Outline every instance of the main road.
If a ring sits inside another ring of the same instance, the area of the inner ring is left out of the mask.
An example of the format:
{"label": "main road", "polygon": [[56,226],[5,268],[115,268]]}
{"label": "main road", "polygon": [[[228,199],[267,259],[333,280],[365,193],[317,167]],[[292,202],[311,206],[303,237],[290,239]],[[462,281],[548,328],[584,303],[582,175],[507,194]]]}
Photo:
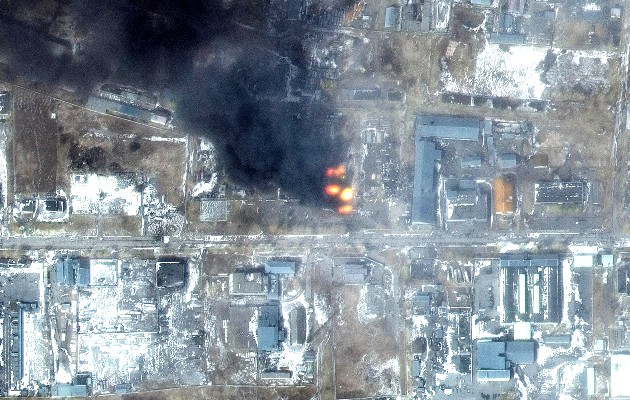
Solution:
{"label": "main road", "polygon": [[479,247],[490,246],[498,247],[504,244],[522,244],[535,243],[539,245],[558,243],[590,244],[605,247],[626,247],[630,242],[630,236],[613,235],[606,233],[550,232],[542,232],[519,234],[488,232],[475,236],[453,236],[444,232],[434,235],[409,232],[373,231],[362,231],[342,235],[338,234],[302,235],[213,235],[182,237],[172,237],[167,240],[162,240],[151,237],[89,236],[10,236],[0,237],[0,249],[13,250],[127,250],[161,248],[167,251],[182,251],[188,249],[217,249],[232,246],[265,246],[283,248],[290,248],[352,246],[365,249],[419,247],[432,246],[450,247],[473,246]]}

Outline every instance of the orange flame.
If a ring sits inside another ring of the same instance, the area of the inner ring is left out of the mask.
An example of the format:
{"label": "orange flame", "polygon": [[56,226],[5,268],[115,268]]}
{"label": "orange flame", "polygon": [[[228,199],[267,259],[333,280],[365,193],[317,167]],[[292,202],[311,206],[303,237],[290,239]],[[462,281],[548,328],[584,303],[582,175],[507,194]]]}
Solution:
{"label": "orange flame", "polygon": [[325,173],[326,177],[332,177],[343,178],[345,175],[346,171],[345,166],[342,164],[334,168],[327,168]]}
{"label": "orange flame", "polygon": [[353,209],[352,205],[346,204],[341,206],[338,209],[338,213],[343,215],[347,215],[351,213],[353,210]]}
{"label": "orange flame", "polygon": [[341,187],[338,185],[330,184],[325,187],[325,193],[330,196],[337,196],[341,191]]}
{"label": "orange flame", "polygon": [[354,197],[354,192],[352,188],[348,187],[346,187],[340,192],[339,196],[340,200],[344,202],[345,203],[352,201]]}

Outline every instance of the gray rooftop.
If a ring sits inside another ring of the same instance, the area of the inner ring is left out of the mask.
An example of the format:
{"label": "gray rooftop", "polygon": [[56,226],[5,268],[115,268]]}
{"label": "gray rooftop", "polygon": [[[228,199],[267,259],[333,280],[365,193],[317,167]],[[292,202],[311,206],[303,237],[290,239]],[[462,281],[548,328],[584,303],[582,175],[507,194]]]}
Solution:
{"label": "gray rooftop", "polygon": [[525,35],[521,34],[496,33],[491,33],[490,36],[489,42],[494,44],[513,45],[519,45],[525,43]]}
{"label": "gray rooftop", "polygon": [[509,381],[511,378],[511,370],[479,370],[477,373],[477,377],[479,381]]}
{"label": "gray rooftop", "polygon": [[509,341],[505,343],[505,355],[506,359],[514,364],[524,365],[529,364],[533,364],[535,361],[535,341]]}
{"label": "gray rooftop", "polygon": [[270,274],[270,273],[277,274],[289,275],[293,276],[295,273],[296,262],[292,261],[269,261],[264,264],[265,273]]}
{"label": "gray rooftop", "polygon": [[503,370],[507,369],[506,359],[504,355],[506,346],[505,342],[499,341],[479,341],[477,344],[477,370]]}
{"label": "gray rooftop", "polygon": [[259,311],[257,333],[258,351],[270,351],[278,348],[280,342],[284,341],[284,332],[282,328],[282,324],[279,305],[278,303],[264,305],[259,307]]}
{"label": "gray rooftop", "polygon": [[367,266],[362,264],[343,264],[343,282],[349,284],[353,284],[364,283],[367,276],[369,272]]}
{"label": "gray rooftop", "polygon": [[51,397],[88,397],[88,387],[85,385],[60,384],[54,384],[51,389]]}
{"label": "gray rooftop", "polygon": [[557,267],[560,265],[559,256],[556,254],[540,254],[536,255],[516,254],[503,254],[500,259],[500,267],[509,268],[549,267]]}
{"label": "gray rooftop", "polygon": [[505,154],[500,154],[498,157],[498,164],[500,168],[513,168],[517,166],[517,154],[513,153],[503,153]]}
{"label": "gray rooftop", "polygon": [[265,289],[264,274],[260,271],[251,271],[249,272],[241,271],[231,273],[229,279],[231,295],[266,295]]}
{"label": "gray rooftop", "polygon": [[416,151],[414,175],[414,182],[411,215],[411,219],[412,223],[432,224],[436,222],[437,209],[436,211],[437,197],[435,171],[435,167],[436,161],[440,160],[442,153],[433,142],[427,140],[423,140],[418,136],[416,136]]}
{"label": "gray rooftop", "polygon": [[551,182],[543,182],[535,184],[535,202],[543,204],[547,203],[556,204],[583,204],[586,197],[586,187],[585,182],[581,181],[569,182],[553,181]]}
{"label": "gray rooftop", "polygon": [[465,140],[478,141],[480,136],[482,122],[478,119],[469,117],[443,116],[435,115],[420,115],[416,117],[416,125],[415,132],[417,137],[458,140]]}
{"label": "gray rooftop", "polygon": [[394,6],[390,6],[385,9],[385,18],[384,27],[387,29],[396,28],[398,23],[399,9],[398,7]]}

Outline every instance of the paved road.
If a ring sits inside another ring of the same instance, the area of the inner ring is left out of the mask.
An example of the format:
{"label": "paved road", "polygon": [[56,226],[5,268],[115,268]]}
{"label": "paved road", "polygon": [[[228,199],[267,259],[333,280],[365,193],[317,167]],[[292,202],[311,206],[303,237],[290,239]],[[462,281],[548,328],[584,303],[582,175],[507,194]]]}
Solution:
{"label": "paved road", "polygon": [[604,247],[618,247],[630,242],[630,236],[614,235],[603,233],[582,234],[577,232],[513,234],[490,232],[474,237],[455,237],[445,234],[431,236],[415,233],[369,232],[358,232],[344,235],[333,234],[329,235],[257,235],[201,236],[185,238],[172,238],[166,243],[151,237],[109,237],[71,236],[51,237],[35,236],[27,237],[17,236],[0,238],[0,249],[35,250],[57,249],[78,250],[102,250],[145,249],[159,247],[170,250],[197,248],[216,248],[245,245],[285,248],[315,248],[352,247],[369,249],[420,247],[436,245],[450,247],[473,246],[499,246],[503,243],[525,244],[532,242],[543,244],[570,242],[572,243],[595,244]]}

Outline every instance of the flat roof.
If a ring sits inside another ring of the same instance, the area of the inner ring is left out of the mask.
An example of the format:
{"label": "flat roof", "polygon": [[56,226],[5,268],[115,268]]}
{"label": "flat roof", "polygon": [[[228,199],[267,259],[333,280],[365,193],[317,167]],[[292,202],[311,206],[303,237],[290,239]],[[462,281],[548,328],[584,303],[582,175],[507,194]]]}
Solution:
{"label": "flat roof", "polygon": [[478,141],[480,137],[482,121],[476,118],[453,116],[427,115],[420,115],[416,117],[416,125],[415,129],[416,137],[433,138],[441,139],[462,140]]}
{"label": "flat roof", "polygon": [[543,204],[547,203],[556,204],[577,204],[584,203],[586,195],[586,187],[585,182],[581,181],[568,182],[556,181],[550,182],[541,182],[535,184],[535,202]]}
{"label": "flat roof", "polygon": [[501,355],[505,353],[505,342],[499,341],[477,341],[477,369],[482,370],[502,370],[507,369],[505,356]]}
{"label": "flat roof", "polygon": [[611,398],[621,398],[630,397],[630,385],[628,385],[627,381],[630,374],[630,354],[613,354],[610,358],[610,394]]}
{"label": "flat roof", "polygon": [[518,268],[541,267],[558,267],[560,264],[559,255],[555,254],[538,254],[534,255],[518,254],[503,254],[500,258],[500,267],[507,268]]}
{"label": "flat roof", "polygon": [[491,33],[489,42],[495,44],[515,45],[524,44],[525,42],[525,35],[521,34],[496,33],[495,33]]}
{"label": "flat roof", "polygon": [[435,143],[416,136],[416,150],[414,176],[414,182],[411,215],[411,219],[412,223],[417,223],[432,224],[436,222],[437,214],[437,193],[435,171],[435,167],[436,161],[440,160],[442,154]]}

